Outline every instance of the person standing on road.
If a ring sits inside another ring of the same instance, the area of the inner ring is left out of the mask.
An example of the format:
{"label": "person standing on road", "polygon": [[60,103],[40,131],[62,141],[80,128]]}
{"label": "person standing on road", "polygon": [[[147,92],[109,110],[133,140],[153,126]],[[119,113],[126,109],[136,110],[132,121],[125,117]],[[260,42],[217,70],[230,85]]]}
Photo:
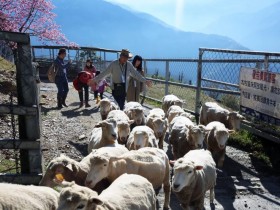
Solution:
{"label": "person standing on road", "polygon": [[[138,102],[139,102],[140,94],[143,90],[143,83],[138,81],[131,77],[130,77],[128,86],[127,95],[127,102],[133,101]],[[133,65],[142,76],[144,76],[144,71],[142,67],[142,57],[138,55],[136,55],[133,60],[132,63]]]}
{"label": "person standing on road", "polygon": [[94,83],[102,79],[107,75],[111,75],[111,84],[112,94],[115,100],[118,104],[121,110],[123,110],[125,102],[126,94],[128,86],[128,81],[130,76],[141,82],[145,83],[149,86],[151,86],[151,81],[146,80],[133,66],[128,60],[128,58],[132,58],[132,54],[126,49],[122,49],[120,56],[120,58],[110,63],[110,64],[105,71],[101,72],[98,76],[89,81],[89,84]]}
{"label": "person standing on road", "polygon": [[85,107],[90,107],[89,100],[89,86],[87,85],[88,79],[94,78],[94,77],[96,73],[96,69],[93,63],[90,59],[87,59],[86,64],[83,71],[78,74],[79,88],[80,88],[78,92],[79,92],[79,96],[80,102],[79,108],[83,107],[85,101]]}
{"label": "person standing on road", "polygon": [[69,91],[67,75],[67,71],[69,70],[71,63],[71,61],[70,61],[66,64],[65,62],[64,64],[64,59],[66,56],[66,49],[64,48],[60,48],[62,49],[59,49],[58,55],[54,62],[55,68],[58,69],[57,72],[55,79],[55,83],[57,87],[58,91],[57,96],[57,106],[60,110],[62,107],[62,105],[66,107],[69,107],[66,105],[66,101],[67,95]]}

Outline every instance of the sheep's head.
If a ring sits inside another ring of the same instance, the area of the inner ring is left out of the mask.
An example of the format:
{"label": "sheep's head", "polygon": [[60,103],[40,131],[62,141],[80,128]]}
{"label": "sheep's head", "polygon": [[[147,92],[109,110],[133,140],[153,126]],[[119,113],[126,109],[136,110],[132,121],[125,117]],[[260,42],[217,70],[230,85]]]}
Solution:
{"label": "sheep's head", "polygon": [[130,133],[130,125],[135,121],[133,120],[128,120],[130,121],[124,120],[126,121],[118,121],[117,124],[118,130],[118,134],[120,141],[119,143],[122,144],[126,144],[127,139]]}
{"label": "sheep's head", "polygon": [[167,127],[167,119],[158,118],[154,118],[152,121],[153,130],[155,134],[156,137],[159,138],[163,136],[166,131]]}
{"label": "sheep's head", "polygon": [[199,170],[203,169],[203,166],[197,165],[195,165],[195,163],[191,161],[183,160],[185,159],[181,158],[176,161],[175,160],[174,168],[174,172],[172,188],[174,192],[179,192],[185,187],[190,187],[191,185],[194,181],[196,177],[196,171]]}
{"label": "sheep's head", "polygon": [[63,188],[60,193],[60,195],[58,205],[58,210],[82,210],[93,209],[91,207],[94,200],[93,198],[97,198],[98,194],[90,189],[86,187],[80,186],[73,183],[71,186]]}
{"label": "sheep's head", "polygon": [[230,112],[228,115],[229,126],[231,126],[228,128],[235,130],[235,131],[239,131],[240,129],[240,125],[242,120],[245,120],[245,117],[244,117],[238,113],[236,112]]}
{"label": "sheep's head", "polygon": [[[225,128],[223,129],[216,128],[214,132],[214,136],[217,142],[218,146],[220,149],[224,149],[226,146],[227,140],[228,142],[229,134],[229,130]],[[231,130],[230,132],[232,132]]]}
{"label": "sheep's head", "polygon": [[205,131],[205,126],[201,125],[197,125],[195,126],[192,125],[188,126],[188,136],[190,137],[187,139],[191,141],[189,142],[192,148],[190,149],[198,149],[202,148],[204,139],[205,139],[206,132]]}
{"label": "sheep's head", "polygon": [[108,99],[102,99],[100,102],[100,112],[101,116],[106,116],[106,118],[108,114],[111,110],[111,101]]}
{"label": "sheep's head", "polygon": [[147,132],[139,130],[138,132],[138,130],[134,132],[134,149],[137,150],[141,148],[146,147],[148,146],[149,136]]}
{"label": "sheep's head", "polygon": [[89,187],[90,188],[94,188],[95,185],[100,181],[108,176],[109,171],[108,166],[109,168],[109,157],[105,154],[101,155],[95,154],[97,155],[93,155],[90,160],[90,170],[85,181],[85,186]]}
{"label": "sheep's head", "polygon": [[110,139],[111,141],[115,141],[118,137],[118,133],[117,124],[116,120],[112,118],[113,119],[110,119],[104,120],[95,125],[95,127],[101,127],[102,129],[102,136],[106,138],[106,139]]}
{"label": "sheep's head", "polygon": [[141,125],[143,123],[144,113],[142,108],[139,108],[131,110],[131,118],[129,119],[134,120],[135,124],[137,125]]}
{"label": "sheep's head", "polygon": [[53,187],[57,185],[56,181],[55,183],[54,180],[56,179],[56,175],[60,174],[66,181],[74,181],[77,174],[79,170],[79,166],[77,165],[75,161],[71,160],[69,157],[62,155],[61,156],[56,158],[51,161],[47,167],[46,172],[39,184],[39,185],[44,186]]}

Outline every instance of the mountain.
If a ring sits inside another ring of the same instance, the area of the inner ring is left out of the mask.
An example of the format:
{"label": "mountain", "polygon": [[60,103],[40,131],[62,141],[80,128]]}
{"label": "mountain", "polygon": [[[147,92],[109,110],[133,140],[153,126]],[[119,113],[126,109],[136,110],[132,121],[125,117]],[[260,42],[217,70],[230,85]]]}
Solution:
{"label": "mountain", "polygon": [[185,32],[168,25],[150,15],[136,12],[102,0],[62,0],[54,2],[56,8],[54,12],[57,14],[56,22],[62,26],[62,30],[66,35],[68,39],[77,43],[81,46],[91,46],[112,49],[119,49],[126,48],[130,49],[133,54],[139,54],[146,58],[175,58],[198,57],[198,47],[218,48],[237,49],[245,50],[246,48],[239,44],[234,40],[224,36],[203,34],[204,33]]}
{"label": "mountain", "polygon": [[227,16],[223,16],[206,27],[201,29],[201,30],[209,33],[213,32],[234,38],[236,40],[240,43],[244,44],[248,47],[253,50],[262,51],[269,51],[280,52],[280,42],[278,41],[280,36],[280,21],[279,17],[280,9],[280,1],[273,5],[253,13],[252,14],[248,8],[248,13],[235,13]]}

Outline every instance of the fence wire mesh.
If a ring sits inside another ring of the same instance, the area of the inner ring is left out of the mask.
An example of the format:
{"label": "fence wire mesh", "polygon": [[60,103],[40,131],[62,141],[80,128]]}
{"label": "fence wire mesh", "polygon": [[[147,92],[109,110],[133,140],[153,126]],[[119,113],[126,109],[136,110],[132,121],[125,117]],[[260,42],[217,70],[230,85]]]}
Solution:
{"label": "fence wire mesh", "polygon": [[[0,113],[0,170],[0,174],[16,174],[20,173],[20,165],[19,150],[16,145],[16,139],[19,139],[18,122],[18,117],[12,114],[6,115]],[[9,107],[12,111],[14,106],[18,103],[17,98],[16,75],[16,70],[15,66],[13,62],[14,58],[12,50],[6,42],[0,40],[0,99],[0,105],[4,105]],[[14,149],[6,149],[11,143],[14,144]],[[5,141],[9,139],[13,141],[11,142]]]}
{"label": "fence wire mesh", "polygon": [[161,101],[163,96],[167,94],[173,94],[177,96],[185,101],[184,108],[190,110],[194,110],[195,104],[195,97],[196,93],[194,89],[196,84],[197,76],[197,60],[189,59],[145,59],[144,62],[146,76],[151,79],[157,79],[154,82],[153,87],[148,89],[146,95],[151,98]]}
{"label": "fence wire mesh", "polygon": [[[257,52],[235,51],[228,50],[208,49],[200,49],[200,54],[202,55],[201,64],[202,62],[201,77],[201,86],[202,90],[200,96],[200,100],[202,104],[208,101],[213,101],[218,102],[222,106],[236,111],[240,111],[240,93],[239,86],[240,70],[242,67],[253,68],[269,72],[278,73],[280,72],[280,53]],[[264,125],[262,124],[271,123],[269,119],[264,123],[258,119],[254,117],[248,115],[246,118],[254,123]]]}

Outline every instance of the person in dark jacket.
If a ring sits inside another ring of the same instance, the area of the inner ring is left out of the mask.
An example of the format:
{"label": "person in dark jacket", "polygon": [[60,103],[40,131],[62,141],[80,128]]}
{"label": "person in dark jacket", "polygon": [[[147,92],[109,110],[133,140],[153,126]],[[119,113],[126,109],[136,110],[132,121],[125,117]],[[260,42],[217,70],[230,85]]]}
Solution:
{"label": "person in dark jacket", "polygon": [[66,64],[65,62],[64,64],[64,59],[66,56],[66,49],[64,48],[60,48],[62,49],[59,49],[58,55],[54,62],[55,68],[58,69],[55,80],[55,84],[56,84],[58,90],[57,97],[57,106],[60,110],[62,107],[62,105],[66,107],[68,107],[66,104],[66,100],[69,89],[68,85],[67,72],[69,70],[71,63],[71,61],[70,61]]}

